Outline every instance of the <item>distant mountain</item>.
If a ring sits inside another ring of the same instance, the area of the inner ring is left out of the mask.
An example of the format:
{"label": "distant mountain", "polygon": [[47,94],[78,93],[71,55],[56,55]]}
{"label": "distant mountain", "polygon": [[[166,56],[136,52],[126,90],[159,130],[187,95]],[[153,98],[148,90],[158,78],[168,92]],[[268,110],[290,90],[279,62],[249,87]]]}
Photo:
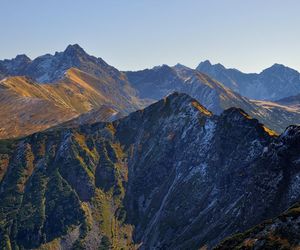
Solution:
{"label": "distant mountain", "polygon": [[228,69],[220,64],[212,64],[207,60],[200,63],[196,69],[200,72],[202,72],[221,82],[226,86],[246,97],[251,99],[270,100],[275,100],[279,99],[300,93],[300,72],[280,64],[275,64],[258,74],[254,73],[244,73],[236,69]]}
{"label": "distant mountain", "polygon": [[291,126],[279,137],[273,135],[271,131],[240,109],[234,108],[227,109],[219,115],[214,115],[194,99],[185,94],[175,93],[146,108],[138,111],[122,119],[108,123],[99,123],[72,128],[58,128],[31,135],[21,140],[0,140],[0,249],[108,249],[112,246],[117,249],[199,249],[206,246],[211,248],[227,237],[235,233],[242,232],[266,219],[274,218],[300,199],[299,180],[300,167],[299,162],[300,152],[299,127]]}
{"label": "distant mountain", "polygon": [[124,77],[121,72],[109,65],[103,60],[101,58],[97,58],[86,53],[77,43],[73,45],[69,45],[63,52],[57,52],[53,55],[48,54],[38,57],[32,61],[25,55],[19,55],[15,58],[11,60],[6,60],[0,61],[0,72],[6,76],[27,76],[33,78],[36,82],[43,83],[53,83],[63,78],[66,71],[71,68],[76,68],[96,77],[99,77],[117,81],[124,81]]}
{"label": "distant mountain", "polygon": [[126,72],[127,77],[133,88],[137,89],[137,93],[140,98],[148,98],[158,100],[171,93],[177,91],[188,94],[199,101],[203,105],[214,113],[219,114],[224,110],[231,107],[236,107],[241,108],[246,111],[249,115],[258,119],[263,123],[277,132],[280,133],[290,124],[300,124],[300,108],[292,108],[270,102],[266,106],[266,103],[253,101],[246,98],[226,87],[222,83],[215,80],[207,75],[196,70],[191,69],[179,64],[177,66],[171,67],[167,65],[160,66],[140,71],[132,72]]}
{"label": "distant mountain", "polygon": [[90,112],[84,117],[76,121],[88,121],[87,117],[93,113],[93,117],[89,117],[89,121],[110,121],[109,112],[101,107],[108,105],[114,107],[115,111],[127,114],[145,106],[145,103],[135,96],[135,92],[125,80],[117,78],[113,79],[109,76],[96,77],[87,73],[74,68],[65,71],[63,78],[56,83],[40,84],[27,77],[9,77],[0,81],[0,138],[8,138],[22,136],[48,128],[74,118],[83,113]]}
{"label": "distant mountain", "polygon": [[25,75],[25,73],[26,69],[31,62],[31,59],[29,58],[25,55],[19,55],[12,59],[10,60],[6,59],[2,61],[0,61],[0,75],[1,79],[7,76],[24,75]]}
{"label": "distant mountain", "polygon": [[226,108],[234,106],[245,106],[249,105],[248,100],[233,92],[220,83],[204,74],[179,64],[177,66],[171,67],[167,65],[159,66],[152,69],[148,69],[134,72],[126,72],[129,81],[132,85],[138,91],[138,95],[142,98],[148,98],[158,100],[171,93],[177,91],[188,94],[195,98],[207,108],[217,114],[221,113]]}
{"label": "distant mountain", "polygon": [[[32,60],[25,55],[20,55],[13,59],[0,61],[0,78],[4,78],[0,83],[1,90],[0,103],[2,107],[0,115],[5,118],[0,121],[0,138],[7,138],[13,136],[22,136],[54,126],[87,112],[87,116],[76,121],[99,121],[111,112],[100,107],[112,107],[122,116],[152,103],[175,91],[186,93],[195,98],[207,108],[216,114],[220,114],[225,109],[232,107],[239,107],[280,134],[287,125],[300,123],[300,107],[287,108],[285,104],[256,102],[244,97],[205,74],[179,64],[173,67],[165,65],[135,72],[121,72],[109,65],[101,59],[87,54],[78,44],[68,46],[63,52],[57,52],[53,55],[48,54]],[[209,68],[210,62],[202,63],[203,68]],[[212,65],[217,68],[226,69],[221,65]],[[24,82],[24,90],[21,89]],[[98,113],[102,110],[103,114]]]}

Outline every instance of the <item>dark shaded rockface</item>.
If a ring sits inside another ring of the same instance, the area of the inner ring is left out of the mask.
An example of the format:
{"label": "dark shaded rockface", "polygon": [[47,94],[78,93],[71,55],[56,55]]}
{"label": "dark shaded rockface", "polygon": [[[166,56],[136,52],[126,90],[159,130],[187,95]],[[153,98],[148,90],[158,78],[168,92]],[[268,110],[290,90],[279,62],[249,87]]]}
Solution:
{"label": "dark shaded rockface", "polygon": [[259,73],[244,73],[236,69],[228,69],[220,64],[215,64],[213,65],[207,60],[200,63],[196,69],[223,83],[226,86],[246,97],[253,99],[272,100],[276,100],[300,93],[300,73],[293,69],[280,64],[275,64]]}
{"label": "dark shaded rockface", "polygon": [[[53,129],[27,137],[19,141],[0,141],[0,227],[1,247],[5,249],[50,247],[68,249],[72,246],[76,249],[95,249],[110,246],[115,249],[198,249],[203,246],[212,247],[231,234],[243,231],[264,220],[278,215],[299,199],[298,163],[294,163],[300,150],[296,147],[288,145],[293,141],[297,145],[298,137],[292,133],[299,127],[292,127],[278,139],[270,134],[257,120],[251,118],[240,109],[231,108],[216,117],[188,95],[175,93],[143,110],[138,111],[124,118],[111,123],[98,123],[77,128],[67,128]],[[287,163],[288,159],[294,160]]]}
{"label": "dark shaded rockface", "polygon": [[[300,242],[300,205],[298,201],[293,206],[276,218],[265,221],[262,223],[245,232],[233,236],[223,241],[220,245],[215,248],[219,250],[224,249],[294,249],[298,249]],[[296,126],[290,126],[280,138],[275,142],[271,144],[265,152],[263,156],[270,159],[270,166],[280,169],[282,165],[280,175],[282,182],[278,188],[282,189],[281,196],[280,194],[274,202],[273,208],[274,207],[281,204],[277,200],[286,200],[287,204],[292,199],[299,196],[300,190],[300,175],[299,173],[300,165],[299,161],[300,157],[300,127]]]}
{"label": "dark shaded rockface", "polygon": [[215,250],[223,250],[231,249],[236,250],[241,249],[248,250],[257,249],[255,250],[274,249],[283,249],[281,250],[299,249],[300,241],[300,204],[298,203],[292,207],[281,215],[274,219],[268,220],[243,233],[238,234],[231,237],[227,239],[215,248]]}

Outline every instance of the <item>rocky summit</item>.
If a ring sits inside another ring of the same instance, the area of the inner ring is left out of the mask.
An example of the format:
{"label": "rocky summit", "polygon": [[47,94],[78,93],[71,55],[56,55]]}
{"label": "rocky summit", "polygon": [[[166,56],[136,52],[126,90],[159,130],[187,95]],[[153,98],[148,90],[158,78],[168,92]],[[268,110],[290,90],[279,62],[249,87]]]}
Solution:
{"label": "rocky summit", "polygon": [[[18,140],[0,140],[0,235],[1,249],[187,249],[212,248],[220,244],[217,248],[228,249],[228,241],[237,246],[248,244],[263,246],[263,238],[280,237],[285,240],[278,241],[279,246],[294,246],[300,243],[297,237],[297,204],[282,216],[281,214],[300,199],[299,180],[299,168],[300,148],[299,127],[290,125],[280,137],[238,108],[230,108],[215,116],[196,100],[185,94],[174,93],[150,106],[113,122],[97,123],[81,126],[65,126],[53,128]],[[223,239],[237,233],[242,233],[265,220],[278,217],[282,219],[274,219],[269,222],[221,243]],[[271,228],[282,228],[292,224],[290,237],[283,237],[278,230],[274,232]]]}
{"label": "rocky summit", "polygon": [[200,63],[196,69],[199,71],[207,74],[213,78],[221,82],[226,86],[246,97],[253,99],[272,100],[276,100],[295,95],[295,93],[300,93],[300,74],[298,71],[281,64],[276,63],[259,73],[245,73],[233,68],[226,68],[221,64],[212,64],[207,60]]}

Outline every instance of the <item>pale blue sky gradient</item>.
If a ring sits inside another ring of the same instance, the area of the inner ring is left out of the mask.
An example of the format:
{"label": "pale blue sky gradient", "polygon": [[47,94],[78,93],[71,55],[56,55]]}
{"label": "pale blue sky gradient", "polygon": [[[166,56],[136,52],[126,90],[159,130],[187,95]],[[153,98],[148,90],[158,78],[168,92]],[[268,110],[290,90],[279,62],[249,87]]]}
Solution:
{"label": "pale blue sky gradient", "polygon": [[16,54],[24,53],[33,58],[39,55],[61,51],[69,44],[78,43],[89,53],[101,57],[110,64],[122,70],[136,70],[163,64],[173,65],[179,62],[193,68],[202,60],[208,59],[215,63],[219,62],[228,67],[234,67],[246,72],[258,72],[274,63],[281,63],[294,68],[300,71],[300,1],[295,0],[145,0],[5,0],[0,0],[0,59],[15,57]]}

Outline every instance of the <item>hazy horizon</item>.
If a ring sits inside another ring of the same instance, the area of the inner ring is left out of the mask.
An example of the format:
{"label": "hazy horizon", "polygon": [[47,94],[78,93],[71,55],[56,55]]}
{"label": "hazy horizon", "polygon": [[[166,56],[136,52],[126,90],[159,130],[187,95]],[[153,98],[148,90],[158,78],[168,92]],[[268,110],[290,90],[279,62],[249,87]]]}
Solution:
{"label": "hazy horizon", "polygon": [[18,54],[25,54],[32,59],[38,56],[49,53],[53,54],[57,51],[63,51],[67,45],[77,43],[90,54],[102,58],[108,63],[121,70],[138,70],[164,64],[173,65],[180,63],[194,69],[201,61],[210,60],[213,64],[220,63],[228,68],[236,68],[246,73],[253,72],[258,73],[276,63],[282,64],[300,71],[300,49],[297,43],[300,38],[299,26],[300,22],[300,17],[297,12],[300,6],[300,2],[295,0],[281,1],[277,0],[260,2],[259,0],[243,2],[237,0],[219,1],[197,1],[193,0],[181,1],[144,1],[117,2],[101,1],[73,1],[67,0],[63,2],[57,0],[40,2],[36,0],[29,0],[24,2],[9,1],[2,4],[3,13],[0,18],[2,31],[0,54],[1,60],[13,58]]}

